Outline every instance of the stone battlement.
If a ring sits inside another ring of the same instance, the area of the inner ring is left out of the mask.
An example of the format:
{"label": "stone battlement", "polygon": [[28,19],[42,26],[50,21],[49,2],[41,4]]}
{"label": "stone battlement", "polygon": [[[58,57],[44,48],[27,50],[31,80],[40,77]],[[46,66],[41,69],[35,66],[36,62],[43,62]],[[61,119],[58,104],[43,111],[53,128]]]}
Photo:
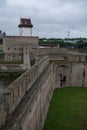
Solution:
{"label": "stone battlement", "polygon": [[[5,104],[4,104],[6,107],[6,112],[5,112],[6,114],[5,116],[11,115],[17,106],[24,96],[27,91],[29,91],[29,89],[30,89],[32,85],[35,81],[40,75],[48,64],[49,64],[49,59],[47,56],[45,57],[38,62],[32,67],[24,73],[16,80],[11,84],[4,90],[4,96]],[[5,110],[4,108],[3,111],[5,111]]]}
{"label": "stone battlement", "polygon": [[[63,59],[63,62],[55,62],[56,58],[57,57],[53,56],[50,62],[50,58],[47,56],[46,56],[41,59],[37,58],[37,61],[35,65],[25,72],[16,80],[5,89],[4,93],[1,97],[1,105],[2,109],[0,109],[1,117],[0,115],[0,120],[1,130],[42,130],[45,119],[48,109],[50,100],[54,89],[68,86],[68,87],[72,86],[87,87],[87,69],[86,56],[82,57],[79,54],[78,56],[76,59],[76,61],[73,57],[73,60],[71,59],[72,62]],[[2,124],[4,124],[5,122],[5,125]]]}
{"label": "stone battlement", "polygon": [[[11,115],[6,124],[6,126],[5,124],[3,128],[2,126],[2,130],[10,130],[8,129],[14,130],[18,130],[23,129],[27,130],[28,127],[31,130],[31,129],[33,125],[33,130],[35,130],[38,126],[38,129],[41,129],[43,126],[44,121],[46,116],[49,104],[49,102],[51,98],[53,90],[53,77],[51,73],[53,73],[53,64],[49,65],[49,63],[45,68],[44,70],[37,79],[32,85],[31,89],[28,90],[26,94],[23,98],[23,99],[16,108],[14,113]],[[31,124],[31,119],[31,118],[35,119],[34,120],[33,119]],[[39,125],[39,121],[41,120],[41,122]],[[44,112],[45,110],[45,114],[44,116]],[[9,127],[9,123],[11,124]],[[48,88],[49,83],[50,85]],[[35,118],[36,116],[36,120]]]}

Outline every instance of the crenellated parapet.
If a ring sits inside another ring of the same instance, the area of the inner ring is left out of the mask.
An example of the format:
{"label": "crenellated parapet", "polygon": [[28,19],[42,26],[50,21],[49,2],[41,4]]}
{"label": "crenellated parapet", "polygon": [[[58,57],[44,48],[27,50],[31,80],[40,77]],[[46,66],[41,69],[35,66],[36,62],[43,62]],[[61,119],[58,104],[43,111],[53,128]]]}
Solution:
{"label": "crenellated parapet", "polygon": [[[7,115],[3,116],[3,118],[6,116],[6,118],[10,117],[10,116],[16,108],[22,99],[32,86],[33,84],[36,80],[41,74],[49,63],[49,59],[47,55],[46,57],[45,57],[38,62],[28,70],[24,73],[17,79],[4,90],[4,95],[3,93],[4,97],[4,102],[5,102],[4,106],[2,105],[4,108],[5,105],[6,109],[6,114]],[[1,115],[0,117],[1,119]]]}
{"label": "crenellated parapet", "polygon": [[50,100],[52,96],[54,88],[53,85],[54,85],[53,81],[54,83],[53,74],[53,64],[51,64],[53,63],[49,64],[45,67],[43,71],[35,81],[32,85],[32,86],[26,93],[22,100],[16,108],[12,115],[10,115],[10,117],[7,122],[2,128],[2,130],[28,130],[26,129],[33,130],[37,130],[35,129],[41,130],[43,127],[46,116],[48,109]]}
{"label": "crenellated parapet", "polygon": [[[0,100],[0,125],[1,129],[0,130],[42,130],[47,113],[49,106],[50,100],[52,96],[53,92],[55,88],[59,88],[69,86],[67,87],[77,86],[82,87],[80,86],[87,87],[87,63],[85,62],[80,63],[78,62],[67,62],[67,60],[64,61],[60,60],[60,62],[55,62],[55,59],[54,61],[47,56],[46,56],[42,58],[43,59],[37,58],[37,61],[34,66],[33,66],[28,70],[25,72],[17,79],[5,89],[4,94],[1,95]],[[56,57],[51,57],[54,58]],[[2,124],[2,128],[1,126]]]}

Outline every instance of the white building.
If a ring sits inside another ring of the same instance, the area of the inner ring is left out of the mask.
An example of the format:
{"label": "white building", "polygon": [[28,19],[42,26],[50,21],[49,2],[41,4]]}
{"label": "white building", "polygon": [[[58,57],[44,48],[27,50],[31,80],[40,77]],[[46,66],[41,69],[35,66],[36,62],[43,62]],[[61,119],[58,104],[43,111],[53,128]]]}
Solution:
{"label": "white building", "polygon": [[29,19],[25,18],[20,18],[20,24],[18,25],[19,29],[19,36],[32,36],[32,29],[33,25],[32,25],[30,17]]}

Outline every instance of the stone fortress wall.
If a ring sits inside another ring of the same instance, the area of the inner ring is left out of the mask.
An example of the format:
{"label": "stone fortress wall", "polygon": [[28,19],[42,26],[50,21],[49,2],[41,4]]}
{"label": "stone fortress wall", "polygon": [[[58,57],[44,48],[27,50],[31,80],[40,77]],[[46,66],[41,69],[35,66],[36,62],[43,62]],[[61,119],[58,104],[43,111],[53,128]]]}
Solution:
{"label": "stone fortress wall", "polygon": [[[2,130],[41,130],[43,127],[46,116],[48,109],[50,100],[52,96],[53,90],[56,88],[66,87],[66,86],[70,87],[75,86],[82,87],[87,87],[87,68],[86,57],[84,56],[81,62],[81,57],[80,59],[78,55],[78,58],[74,59],[67,62],[66,60],[63,62],[61,61],[57,63],[58,62],[54,62],[58,59],[57,58],[53,60],[55,61],[49,60],[51,59],[47,56],[40,60],[33,66],[23,74],[16,80],[10,85],[8,87],[4,92],[4,96],[1,96],[0,99],[0,127],[3,126],[1,129]],[[11,124],[9,127],[9,123]],[[5,125],[2,124],[6,123],[5,124]]]}
{"label": "stone fortress wall", "polygon": [[69,86],[73,87],[71,86],[76,87],[87,87],[87,63],[66,63],[64,64],[56,65],[56,70],[57,70],[56,74],[57,76],[57,86],[60,87],[71,87]]}
{"label": "stone fortress wall", "polygon": [[[28,91],[31,87],[32,85],[42,72],[44,69],[49,63],[49,59],[48,57],[44,57],[43,59],[38,62],[32,67],[27,71],[11,84],[5,89],[4,94],[4,99],[3,98],[2,96],[1,99],[3,99],[2,101],[0,107],[4,106],[3,107],[4,113],[6,113],[4,117],[3,114],[1,117],[0,115],[1,120],[6,117],[7,116],[9,116],[14,111],[16,107],[19,103],[25,94],[27,90]],[[4,100],[5,103],[4,105],[3,101]],[[6,111],[5,109],[4,107],[6,107]],[[3,121],[0,122],[2,124]],[[3,109],[0,109],[0,111],[1,110]],[[2,117],[3,115],[3,118]]]}
{"label": "stone fortress wall", "polygon": [[42,57],[46,55],[49,55],[51,61],[52,59],[53,61],[56,60],[66,60],[74,62],[86,62],[87,60],[87,54],[85,53],[81,53],[77,51],[73,51],[75,52],[71,51],[67,50],[69,49],[63,48],[39,48],[38,53],[40,57]]}
{"label": "stone fortress wall", "polygon": [[30,50],[29,48],[30,55],[36,56],[38,52],[38,37],[36,36],[5,36],[3,40],[3,50],[5,54],[5,60],[9,60],[7,61],[12,60],[19,60],[23,59],[23,49],[25,45],[29,46]]}
{"label": "stone fortress wall", "polygon": [[[68,86],[69,87],[75,86],[82,87],[87,87],[87,56],[85,55],[81,55],[78,53],[73,52],[69,52],[67,49],[53,48],[40,48],[38,51],[38,37],[30,36],[25,36],[21,35],[23,36],[5,36],[3,40],[3,49],[5,56],[5,60],[8,61],[16,61],[23,60],[23,62],[25,69],[28,69],[17,79],[4,90],[3,93],[0,93],[0,130],[42,130],[50,102],[54,89]],[[22,69],[19,65],[11,65],[0,65],[0,69],[4,71],[4,70],[8,70],[13,67],[15,71]],[[38,56],[37,61],[34,66],[30,67],[29,63],[30,59],[34,59]],[[30,21],[29,27],[32,28],[32,25]],[[26,19],[24,19],[25,23],[26,23]],[[27,24],[22,24],[23,26]]]}

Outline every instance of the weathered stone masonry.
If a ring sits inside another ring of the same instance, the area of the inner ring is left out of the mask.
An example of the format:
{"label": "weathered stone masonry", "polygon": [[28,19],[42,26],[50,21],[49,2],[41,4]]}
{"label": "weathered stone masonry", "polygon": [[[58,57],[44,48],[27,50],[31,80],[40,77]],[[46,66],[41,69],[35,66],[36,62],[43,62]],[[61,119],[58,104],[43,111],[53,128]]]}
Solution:
{"label": "weathered stone masonry", "polygon": [[15,81],[5,89],[4,94],[5,100],[6,98],[6,103],[10,105],[7,106],[9,106],[9,110],[8,113],[12,113],[15,109],[16,107],[19,103],[25,94],[27,90],[28,91],[36,79],[37,79],[44,69],[49,62],[46,56],[45,58],[40,61],[39,63],[35,64],[35,66],[34,66],[30,69],[28,70],[30,71],[27,71]]}
{"label": "weathered stone masonry", "polygon": [[[2,128],[7,130],[9,129],[13,130],[15,127],[15,130],[20,130],[21,127],[21,129],[26,130],[30,127],[30,128],[33,127],[32,130],[35,130],[36,127],[39,127],[38,130],[42,128],[46,115],[48,109],[49,103],[49,101],[52,95],[53,90],[53,86],[55,86],[53,81],[54,81],[52,73],[53,73],[53,64],[49,65],[49,59],[48,57],[44,57],[43,59],[36,64],[28,71],[27,71],[15,81],[5,90],[4,94],[4,98],[5,104],[3,105],[7,108],[5,110],[3,107],[4,112],[6,113],[4,117],[7,121],[8,120]],[[11,124],[10,129],[9,127],[9,121]],[[32,118],[35,118],[34,121],[34,122],[31,121],[33,121]],[[32,122],[31,124],[28,122]],[[42,113],[39,115],[37,114]],[[16,111],[17,112],[17,116],[16,113]],[[32,123],[34,124],[32,126]],[[37,125],[40,124],[40,126]],[[23,99],[22,101],[20,100]],[[25,104],[24,102],[25,99]],[[38,105],[38,109],[37,107]],[[35,117],[37,117],[36,119]],[[28,121],[27,119],[28,117]],[[10,122],[9,120],[10,118]],[[26,97],[27,96],[29,97]],[[38,115],[35,115],[36,114]],[[16,115],[16,118],[15,116]],[[19,127],[20,125],[20,128]]]}
{"label": "weathered stone masonry", "polygon": [[35,58],[37,56],[38,50],[38,37],[36,36],[6,36],[5,38],[4,36],[3,43],[3,50],[5,54],[5,60],[8,61],[14,61],[23,60],[23,52],[24,46],[27,46],[25,45],[29,46],[29,50],[30,56],[31,57]]}
{"label": "weathered stone masonry", "polygon": [[56,73],[57,77],[56,86],[59,87],[67,87],[65,86],[69,87],[71,86],[72,87],[87,87],[87,63],[64,63],[66,64],[63,63],[59,65],[56,65]]}
{"label": "weathered stone masonry", "polygon": [[5,89],[4,94],[1,95],[0,100],[0,125],[1,129],[0,130],[41,130],[43,127],[46,116],[48,109],[50,100],[52,96],[53,90],[58,87],[75,86],[80,86],[87,87],[87,63],[85,62],[80,63],[75,61],[76,62],[61,62],[57,64],[58,63],[49,62],[49,58],[50,57],[46,56],[39,61],[32,67],[23,74],[21,76]]}

